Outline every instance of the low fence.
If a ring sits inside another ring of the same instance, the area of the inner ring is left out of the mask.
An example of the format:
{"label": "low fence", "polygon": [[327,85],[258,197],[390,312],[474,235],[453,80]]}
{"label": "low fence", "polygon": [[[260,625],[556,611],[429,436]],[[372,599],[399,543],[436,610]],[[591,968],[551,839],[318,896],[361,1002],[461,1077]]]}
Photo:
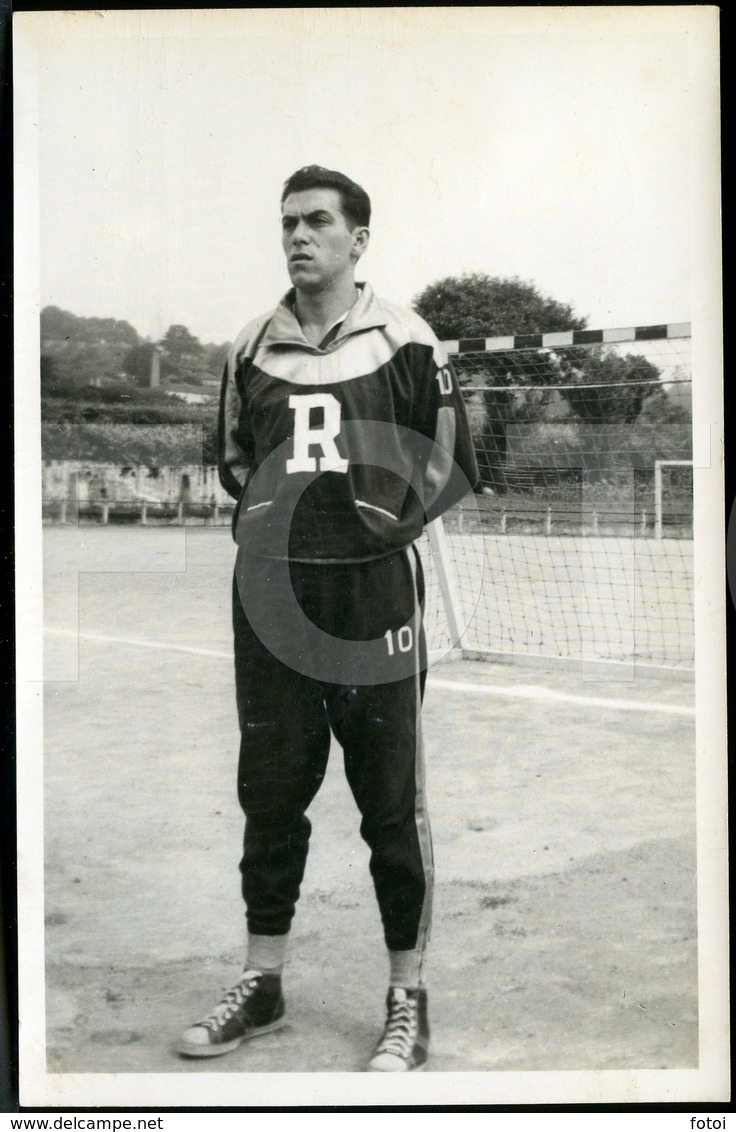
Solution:
{"label": "low fence", "polygon": [[602,502],[576,506],[568,502],[536,504],[525,499],[509,500],[503,504],[481,500],[478,505],[460,506],[446,515],[445,524],[448,531],[460,534],[539,534],[547,536],[642,537],[668,537],[693,538],[693,514],[691,502],[681,500],[668,507],[638,506],[632,503]]}
{"label": "low fence", "polygon": [[235,507],[233,500],[228,504],[221,504],[216,500],[208,503],[188,502],[181,499],[177,502],[144,500],[128,501],[116,501],[102,500],[81,502],[74,499],[44,500],[42,513],[44,523],[58,525],[122,525],[126,524],[149,525],[196,525],[226,526],[231,523]]}
{"label": "low fence", "polygon": [[[457,507],[444,518],[448,532],[463,535],[520,535],[618,537],[692,538],[692,511],[687,509],[656,514],[654,510],[623,508],[604,506],[583,511],[562,505],[536,507],[509,504],[501,507]],[[209,502],[137,500],[133,501],[54,499],[43,501],[43,521],[50,525],[182,525],[227,526],[231,524],[235,507],[234,500],[223,504],[216,499]]]}

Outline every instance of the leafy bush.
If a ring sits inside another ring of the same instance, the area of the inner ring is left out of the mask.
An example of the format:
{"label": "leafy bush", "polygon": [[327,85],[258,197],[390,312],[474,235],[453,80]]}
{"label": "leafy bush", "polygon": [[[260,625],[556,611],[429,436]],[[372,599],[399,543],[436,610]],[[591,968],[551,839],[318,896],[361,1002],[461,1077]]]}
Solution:
{"label": "leafy bush", "polygon": [[44,460],[76,460],[103,463],[155,466],[202,463],[203,446],[202,427],[198,424],[166,424],[149,427],[136,423],[61,422],[55,423],[47,422],[42,424],[42,451]]}

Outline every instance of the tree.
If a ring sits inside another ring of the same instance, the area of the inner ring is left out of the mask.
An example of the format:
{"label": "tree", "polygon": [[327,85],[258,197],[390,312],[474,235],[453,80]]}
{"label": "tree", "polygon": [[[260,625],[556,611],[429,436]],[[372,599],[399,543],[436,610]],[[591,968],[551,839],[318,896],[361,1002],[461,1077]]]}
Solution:
{"label": "tree", "polygon": [[41,351],[44,356],[54,369],[57,382],[71,386],[99,385],[103,382],[117,381],[125,375],[124,359],[132,347],[136,346],[140,340],[136,331],[129,323],[111,318],[83,318],[54,306],[47,306],[41,311],[40,320]]}
{"label": "tree", "polygon": [[562,370],[567,385],[562,394],[578,418],[596,425],[631,424],[637,419],[647,398],[660,389],[658,368],[642,355],[624,355],[598,348],[592,350],[576,348],[567,352]]}
{"label": "tree", "polygon": [[145,387],[149,385],[151,370],[151,363],[155,347],[152,342],[144,342],[128,351],[123,360],[123,368],[126,374],[134,378],[137,385]]}
{"label": "tree", "polygon": [[637,467],[644,468],[652,475],[654,461],[659,459],[672,460],[692,460],[692,417],[691,384],[689,378],[676,370],[673,383],[660,385],[647,399],[630,433],[630,446]]}
{"label": "tree", "polygon": [[41,341],[44,346],[48,343],[56,343],[80,337],[82,332],[81,325],[83,320],[71,313],[50,304],[41,310],[40,317],[40,323]]}
{"label": "tree", "polygon": [[566,384],[561,393],[578,423],[581,466],[589,482],[605,479],[631,464],[633,427],[648,399],[662,396],[658,368],[641,354],[621,354],[609,348],[597,346],[592,348],[575,347],[565,351],[560,370]]}
{"label": "tree", "polygon": [[87,340],[91,342],[129,348],[139,342],[139,335],[127,321],[110,318],[103,318],[92,317],[80,319],[82,336]]}
{"label": "tree", "polygon": [[219,382],[222,377],[231,346],[231,342],[226,342],[221,344],[209,343],[205,345],[206,368],[208,373]]}
{"label": "tree", "polygon": [[170,381],[200,385],[206,373],[205,350],[201,342],[182,324],[172,324],[159,343],[162,351],[161,368],[161,376]]}
{"label": "tree", "polygon": [[426,287],[413,301],[413,307],[427,322],[441,340],[480,337],[484,338],[516,334],[537,333],[584,328],[586,320],[575,315],[571,306],[543,296],[532,283],[513,278],[506,279],[494,278],[482,273],[472,273],[443,279]]}
{"label": "tree", "polygon": [[42,397],[53,396],[58,396],[65,390],[66,385],[57,360],[45,352],[40,355],[40,370],[41,392]]}

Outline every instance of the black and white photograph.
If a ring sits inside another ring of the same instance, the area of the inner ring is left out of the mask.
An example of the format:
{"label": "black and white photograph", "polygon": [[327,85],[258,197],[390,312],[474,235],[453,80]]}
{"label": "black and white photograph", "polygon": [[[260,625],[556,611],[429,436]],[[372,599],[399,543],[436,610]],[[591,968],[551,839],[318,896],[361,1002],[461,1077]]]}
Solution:
{"label": "black and white photograph", "polygon": [[14,84],[20,1104],[64,1109],[713,1103],[728,1101],[725,622],[718,17],[715,6],[599,6],[16,11],[13,21]]}

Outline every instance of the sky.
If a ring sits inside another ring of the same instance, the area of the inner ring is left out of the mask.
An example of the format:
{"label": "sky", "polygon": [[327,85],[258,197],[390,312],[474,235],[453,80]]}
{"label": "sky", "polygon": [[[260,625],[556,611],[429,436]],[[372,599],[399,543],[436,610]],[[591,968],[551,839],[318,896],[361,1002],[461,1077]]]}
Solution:
{"label": "sky", "polygon": [[15,14],[17,124],[29,170],[20,162],[18,176],[38,176],[38,301],[81,314],[128,319],[143,336],[160,337],[171,323],[183,323],[203,341],[231,341],[245,322],[273,306],[289,286],[280,245],[279,197],[286,176],[308,162],[340,169],[367,188],[373,203],[372,239],[358,269],[379,294],[405,305],[430,282],[469,271],[522,278],[600,328],[690,320],[707,264],[699,234],[718,204],[709,182],[718,178],[716,9],[696,6],[608,8],[256,9]]}

